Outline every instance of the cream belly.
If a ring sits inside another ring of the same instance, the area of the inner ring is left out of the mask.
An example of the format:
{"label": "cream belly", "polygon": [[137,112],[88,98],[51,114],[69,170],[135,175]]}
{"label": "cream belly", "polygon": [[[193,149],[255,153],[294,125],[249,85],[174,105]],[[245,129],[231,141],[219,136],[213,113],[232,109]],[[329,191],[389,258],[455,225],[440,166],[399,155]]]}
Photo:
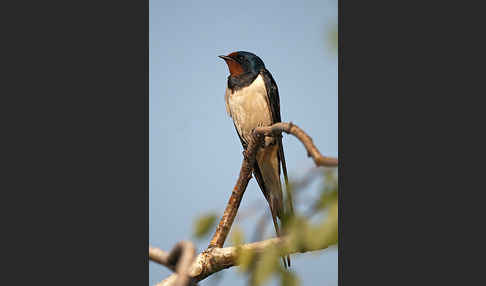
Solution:
{"label": "cream belly", "polygon": [[[234,121],[237,130],[241,137],[248,143],[253,129],[260,126],[267,126],[273,123],[270,109],[267,100],[267,94],[264,81],[260,74],[249,86],[238,90],[233,93],[227,88],[225,98],[227,111]],[[278,145],[269,145],[276,140],[272,137],[265,137],[265,148],[259,149],[256,155],[256,159],[262,175],[266,190],[266,195],[273,212],[279,217],[283,211],[282,198],[282,191],[280,179],[279,163],[277,153]]]}
{"label": "cream belly", "polygon": [[233,92],[233,93],[227,88],[225,98],[227,112],[232,118],[239,133],[247,143],[253,129],[260,126],[267,126],[272,124],[272,120],[269,106],[267,100],[267,94],[264,81],[261,75],[257,75],[259,76],[253,81],[251,85]]}

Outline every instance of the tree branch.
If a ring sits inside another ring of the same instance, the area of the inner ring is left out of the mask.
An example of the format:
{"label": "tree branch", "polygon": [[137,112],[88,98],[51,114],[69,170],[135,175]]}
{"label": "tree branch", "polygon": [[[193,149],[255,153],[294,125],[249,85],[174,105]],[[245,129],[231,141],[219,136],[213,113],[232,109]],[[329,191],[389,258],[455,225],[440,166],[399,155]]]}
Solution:
{"label": "tree branch", "polygon": [[255,132],[268,136],[280,136],[282,132],[287,132],[285,133],[291,134],[298,138],[303,144],[307,151],[308,157],[312,157],[314,161],[317,166],[336,167],[338,166],[338,159],[331,157],[326,157],[321,154],[314,144],[312,138],[296,125],[292,123],[281,122],[265,127],[259,127],[255,129]]}
{"label": "tree branch", "polygon": [[251,177],[257,151],[263,141],[264,136],[258,134],[254,134],[248,145],[247,149],[244,152],[244,157],[237,182],[233,190],[223,215],[217,227],[209,246],[209,248],[216,247],[222,247],[231,228],[233,222],[236,215],[244,193]]}
{"label": "tree branch", "polygon": [[175,271],[175,265],[171,265],[168,260],[169,254],[167,252],[160,249],[149,246],[149,259],[160,264],[165,266],[170,269],[170,270]]}
{"label": "tree branch", "polygon": [[170,284],[176,286],[186,286],[190,285],[191,280],[190,272],[190,268],[194,261],[195,253],[195,249],[194,245],[190,242],[186,241],[179,241],[173,248],[170,253],[164,251],[157,248],[149,247],[149,259],[153,261],[161,264],[176,272],[177,276],[171,279]]}
{"label": "tree branch", "polygon": [[[280,237],[252,243],[246,244],[236,247],[235,246],[222,248],[213,247],[208,249],[197,256],[189,271],[189,275],[193,280],[194,282],[198,282],[215,273],[227,268],[228,268],[238,265],[238,256],[242,251],[252,251],[258,254],[262,253],[266,248],[275,246],[282,250],[284,250],[282,254],[283,255],[320,250],[328,248],[330,244],[326,242],[321,245],[310,248],[301,248],[292,245],[287,237]],[[172,284],[177,280],[178,274],[171,274],[168,278],[156,285],[163,286],[176,285]],[[158,251],[151,247],[150,251]]]}
{"label": "tree branch", "polygon": [[250,179],[257,152],[263,141],[264,136],[280,136],[282,132],[294,135],[302,142],[308,153],[308,156],[313,158],[316,165],[321,166],[333,167],[338,166],[338,159],[330,157],[324,157],[319,151],[313,143],[312,138],[296,125],[291,123],[280,122],[267,127],[259,127],[254,130],[253,135],[244,154],[244,158],[241,167],[239,176],[231,195],[223,215],[210,242],[209,247],[222,247],[229,232],[239,207],[242,198]]}

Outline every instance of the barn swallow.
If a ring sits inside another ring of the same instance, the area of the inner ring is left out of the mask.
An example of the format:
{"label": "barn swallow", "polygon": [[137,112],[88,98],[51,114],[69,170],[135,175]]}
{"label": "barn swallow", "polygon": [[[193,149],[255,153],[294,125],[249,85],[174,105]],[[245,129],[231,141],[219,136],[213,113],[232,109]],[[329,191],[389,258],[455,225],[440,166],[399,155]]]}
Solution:
{"label": "barn swallow", "polygon": [[[254,128],[262,126],[268,126],[281,121],[280,107],[278,89],[275,81],[261,59],[253,53],[241,51],[237,51],[225,56],[218,56],[226,61],[230,74],[227,81],[227,87],[225,95],[226,111],[232,119],[236,130],[244,149],[246,150]],[[283,196],[280,178],[280,167],[282,167],[287,188],[288,182],[286,165],[281,136],[277,137],[265,137],[264,146],[258,150],[253,168],[253,173],[261,190],[269,205],[277,236],[281,235],[277,218],[282,221],[284,214]],[[291,197],[287,196],[290,215],[293,211]],[[290,266],[290,259],[287,255],[287,265],[283,259],[285,266]],[[286,189],[289,196],[288,188]]]}

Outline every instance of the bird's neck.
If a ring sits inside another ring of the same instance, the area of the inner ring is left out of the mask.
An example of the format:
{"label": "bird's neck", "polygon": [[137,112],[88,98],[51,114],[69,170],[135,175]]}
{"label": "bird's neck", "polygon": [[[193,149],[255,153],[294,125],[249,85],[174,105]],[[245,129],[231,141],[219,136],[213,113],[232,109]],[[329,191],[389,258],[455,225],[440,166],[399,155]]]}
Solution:
{"label": "bird's neck", "polygon": [[244,73],[237,76],[232,76],[231,74],[228,78],[228,88],[229,88],[234,91],[248,86],[255,80],[259,73],[260,72],[247,72],[249,73]]}

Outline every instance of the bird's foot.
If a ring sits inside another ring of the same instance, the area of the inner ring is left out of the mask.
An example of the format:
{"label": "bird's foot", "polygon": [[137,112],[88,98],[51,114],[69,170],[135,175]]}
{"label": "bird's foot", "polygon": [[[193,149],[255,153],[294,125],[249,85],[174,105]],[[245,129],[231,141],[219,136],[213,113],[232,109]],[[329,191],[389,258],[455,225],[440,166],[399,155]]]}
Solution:
{"label": "bird's foot", "polygon": [[242,153],[243,156],[245,160],[249,160],[249,158],[247,150],[243,150]]}

